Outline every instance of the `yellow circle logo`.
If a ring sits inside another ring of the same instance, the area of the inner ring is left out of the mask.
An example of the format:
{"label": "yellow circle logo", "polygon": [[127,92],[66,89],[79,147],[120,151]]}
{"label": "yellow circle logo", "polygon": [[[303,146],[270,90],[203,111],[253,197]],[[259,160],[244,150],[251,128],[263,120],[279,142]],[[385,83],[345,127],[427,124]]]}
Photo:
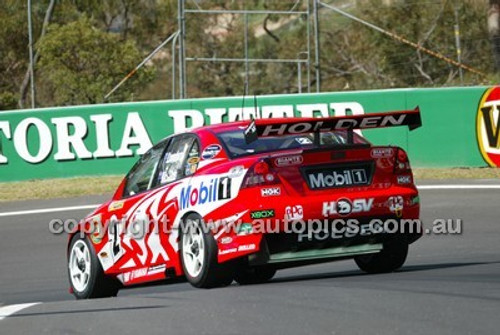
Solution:
{"label": "yellow circle logo", "polygon": [[500,167],[500,87],[495,87],[487,90],[484,94],[479,105],[476,122],[477,137],[479,148],[484,159],[491,167]]}

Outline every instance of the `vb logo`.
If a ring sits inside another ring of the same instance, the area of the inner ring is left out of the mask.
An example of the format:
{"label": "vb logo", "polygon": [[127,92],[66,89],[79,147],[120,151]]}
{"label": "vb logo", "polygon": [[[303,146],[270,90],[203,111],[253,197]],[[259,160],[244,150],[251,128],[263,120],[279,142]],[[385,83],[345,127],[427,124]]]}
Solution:
{"label": "vb logo", "polygon": [[495,87],[486,91],[481,100],[477,115],[477,136],[479,148],[484,159],[491,167],[500,167],[500,87]]}

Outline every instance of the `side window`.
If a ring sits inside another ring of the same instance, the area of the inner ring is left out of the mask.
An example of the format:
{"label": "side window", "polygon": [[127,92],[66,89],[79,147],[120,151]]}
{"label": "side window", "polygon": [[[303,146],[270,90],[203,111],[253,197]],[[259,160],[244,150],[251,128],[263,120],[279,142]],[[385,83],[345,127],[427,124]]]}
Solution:
{"label": "side window", "polygon": [[166,146],[167,140],[158,144],[145,153],[129,172],[123,196],[125,197],[134,195],[145,191],[149,189],[153,186],[154,177],[156,174],[156,170]]}
{"label": "side window", "polygon": [[169,147],[160,165],[158,176],[158,183],[161,185],[172,182],[179,179],[192,174],[196,171],[197,164],[199,160],[199,147],[197,141],[191,136],[181,136],[173,139],[173,141]]}

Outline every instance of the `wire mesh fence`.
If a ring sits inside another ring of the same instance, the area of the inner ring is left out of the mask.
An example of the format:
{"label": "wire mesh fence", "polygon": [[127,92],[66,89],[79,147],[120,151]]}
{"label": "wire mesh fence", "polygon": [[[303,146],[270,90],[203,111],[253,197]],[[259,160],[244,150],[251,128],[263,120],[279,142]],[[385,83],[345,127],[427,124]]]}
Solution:
{"label": "wire mesh fence", "polygon": [[[286,0],[282,1],[234,1],[230,2],[188,1],[186,5],[186,56],[189,60],[187,66],[187,88],[190,97],[231,95],[288,93],[314,91],[316,81],[315,68],[319,65],[322,91],[355,90],[406,87],[431,87],[490,84],[498,81],[488,29],[488,2],[471,0],[432,0],[424,1],[402,0],[326,0],[318,5],[319,45],[316,50],[314,43],[314,15],[306,15],[312,12],[312,0]],[[336,8],[389,33],[385,34],[378,30],[331,10],[329,6]],[[256,62],[251,59],[301,59],[308,61],[283,63],[269,62]],[[250,59],[249,64],[244,62],[224,61],[225,58]],[[213,11],[205,15],[192,12],[199,9]],[[242,13],[247,10],[257,10],[246,19]],[[279,11],[290,15],[269,14],[264,11]],[[313,55],[319,51],[319,64],[315,64]],[[245,25],[248,33],[245,38]]]}

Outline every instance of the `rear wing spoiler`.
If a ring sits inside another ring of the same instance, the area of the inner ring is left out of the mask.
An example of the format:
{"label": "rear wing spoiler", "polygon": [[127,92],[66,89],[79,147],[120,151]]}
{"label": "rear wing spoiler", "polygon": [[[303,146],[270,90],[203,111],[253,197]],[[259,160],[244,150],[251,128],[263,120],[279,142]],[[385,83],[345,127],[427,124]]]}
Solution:
{"label": "rear wing spoiler", "polygon": [[254,141],[259,137],[267,137],[291,135],[297,134],[316,133],[343,130],[367,129],[402,126],[408,126],[410,131],[418,128],[422,125],[419,106],[412,110],[383,113],[374,113],[359,115],[321,118],[293,118],[288,120],[278,119],[262,119],[252,120],[244,132],[246,142],[250,143]]}

